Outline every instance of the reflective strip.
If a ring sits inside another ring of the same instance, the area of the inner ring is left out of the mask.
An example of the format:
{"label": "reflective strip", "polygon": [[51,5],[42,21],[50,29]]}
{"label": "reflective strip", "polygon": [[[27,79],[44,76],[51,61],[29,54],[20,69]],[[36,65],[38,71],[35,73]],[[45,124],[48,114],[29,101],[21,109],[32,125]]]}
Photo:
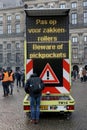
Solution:
{"label": "reflective strip", "polygon": [[61,94],[65,93],[69,93],[69,91],[64,87],[56,87],[57,90],[58,88],[59,93],[63,93]]}
{"label": "reflective strip", "polygon": [[13,74],[15,73],[12,72],[9,77],[9,81],[13,81]]}
{"label": "reflective strip", "polygon": [[33,60],[31,59],[27,59],[26,70],[26,79],[28,79],[33,72]]}
{"label": "reflective strip", "polygon": [[[69,59],[64,59],[63,62],[63,88],[64,86],[63,91],[66,90],[67,93],[69,93],[70,89],[70,78],[69,80],[70,76],[69,78],[70,74],[70,68]],[[65,88],[66,89],[64,89],[64,88]]]}
{"label": "reflective strip", "polygon": [[4,77],[2,81],[3,82],[5,82],[9,80],[8,73],[8,72],[5,73],[4,71]]}

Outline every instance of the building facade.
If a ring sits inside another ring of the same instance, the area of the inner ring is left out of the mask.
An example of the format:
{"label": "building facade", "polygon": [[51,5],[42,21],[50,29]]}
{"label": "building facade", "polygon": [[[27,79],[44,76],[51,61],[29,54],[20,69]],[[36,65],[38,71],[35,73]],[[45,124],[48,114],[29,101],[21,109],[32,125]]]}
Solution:
{"label": "building facade", "polygon": [[0,12],[0,66],[11,66],[18,67],[16,66],[24,67],[24,48],[25,30],[25,17],[24,8],[65,8],[70,8],[70,39],[72,47],[71,51],[72,55],[72,65],[76,65],[85,66],[83,65],[87,64],[87,0],[21,0],[23,1],[18,0],[17,3],[18,4],[14,7],[5,7],[1,5]]}
{"label": "building facade", "polygon": [[3,6],[0,6],[1,7],[0,10],[0,67],[4,67],[5,68],[9,67],[13,68],[16,67],[20,67],[20,65],[23,69],[24,63],[24,40],[25,24],[25,17],[23,8],[23,4],[19,3],[19,5],[17,2],[17,5],[11,7],[7,6],[6,6],[2,3],[0,4]]}

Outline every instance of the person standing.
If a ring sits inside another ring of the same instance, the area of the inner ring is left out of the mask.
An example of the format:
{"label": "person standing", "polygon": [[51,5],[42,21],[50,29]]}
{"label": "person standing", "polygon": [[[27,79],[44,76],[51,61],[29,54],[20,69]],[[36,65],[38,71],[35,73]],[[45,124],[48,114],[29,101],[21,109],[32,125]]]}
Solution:
{"label": "person standing", "polygon": [[79,73],[80,81],[83,82],[83,79],[82,68],[79,70]]}
{"label": "person standing", "polygon": [[15,77],[16,75],[16,80],[17,90],[19,93],[19,87],[21,87],[21,74],[20,70],[17,70],[16,74]]}
{"label": "person standing", "polygon": [[73,71],[73,74],[74,82],[77,78],[77,70],[75,68]]}
{"label": "person standing", "polygon": [[82,71],[83,78],[83,82],[86,82],[86,69],[84,67]]}
{"label": "person standing", "polygon": [[[42,81],[37,75],[38,74],[32,74],[29,79],[28,79],[26,83],[25,88],[28,88],[29,90],[30,99],[29,97],[30,103],[31,117],[31,123],[37,124],[39,122],[40,110],[40,103],[42,91],[44,89],[44,85]],[[34,92],[34,84],[38,85],[36,84],[38,84],[37,82],[38,80],[40,84],[41,82],[42,86],[41,91]]]}
{"label": "person standing", "polygon": [[9,80],[10,92],[9,90],[10,95],[13,95],[13,90],[15,77],[14,76],[14,72],[11,70],[8,71],[9,76]]}
{"label": "person standing", "polygon": [[7,72],[4,68],[3,70],[2,79],[2,83],[4,95],[3,94],[4,97],[8,96],[9,92],[9,84],[8,79],[9,81],[8,70]]}

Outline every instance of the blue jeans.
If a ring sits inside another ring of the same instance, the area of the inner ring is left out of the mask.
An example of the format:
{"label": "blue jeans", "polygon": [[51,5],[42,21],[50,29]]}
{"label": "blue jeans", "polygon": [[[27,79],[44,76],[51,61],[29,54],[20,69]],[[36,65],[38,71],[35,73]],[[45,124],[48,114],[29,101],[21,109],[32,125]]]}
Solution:
{"label": "blue jeans", "polygon": [[14,84],[12,83],[10,83],[10,90],[11,88],[10,92],[11,90],[10,94],[13,94],[13,90]]}
{"label": "blue jeans", "polygon": [[30,97],[30,103],[31,115],[31,119],[38,120],[39,120],[40,112],[40,104],[41,96],[37,96],[39,97]]}

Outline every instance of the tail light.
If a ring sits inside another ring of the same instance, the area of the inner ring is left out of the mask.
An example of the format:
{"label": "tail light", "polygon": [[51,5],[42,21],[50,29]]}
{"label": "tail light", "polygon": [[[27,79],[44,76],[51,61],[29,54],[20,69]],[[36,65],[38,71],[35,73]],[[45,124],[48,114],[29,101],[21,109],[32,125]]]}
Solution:
{"label": "tail light", "polygon": [[30,106],[24,106],[24,110],[30,110]]}
{"label": "tail light", "polygon": [[68,105],[67,108],[67,110],[74,110],[74,105]]}

